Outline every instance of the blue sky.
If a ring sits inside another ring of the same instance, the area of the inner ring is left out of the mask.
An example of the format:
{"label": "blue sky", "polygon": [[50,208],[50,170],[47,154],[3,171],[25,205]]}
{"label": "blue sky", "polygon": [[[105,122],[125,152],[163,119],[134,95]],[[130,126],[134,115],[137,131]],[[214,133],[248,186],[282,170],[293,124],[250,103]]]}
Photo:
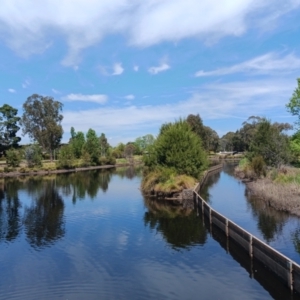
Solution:
{"label": "blue sky", "polygon": [[[236,131],[250,115],[265,116],[273,121],[294,123],[295,119],[286,111],[285,106],[296,87],[296,78],[300,77],[300,0],[225,0],[221,2],[214,0],[129,0],[1,0],[0,23],[0,105],[7,103],[18,109],[21,116],[23,102],[34,93],[53,97],[64,104],[63,113],[64,142],[68,140],[71,126],[77,131],[87,132],[92,127],[98,134],[105,133],[112,145],[129,141],[149,133],[156,135],[162,123],[186,117],[190,114],[199,114],[206,125],[217,131],[220,136],[229,131]],[[29,141],[27,137],[22,137],[24,143]]]}

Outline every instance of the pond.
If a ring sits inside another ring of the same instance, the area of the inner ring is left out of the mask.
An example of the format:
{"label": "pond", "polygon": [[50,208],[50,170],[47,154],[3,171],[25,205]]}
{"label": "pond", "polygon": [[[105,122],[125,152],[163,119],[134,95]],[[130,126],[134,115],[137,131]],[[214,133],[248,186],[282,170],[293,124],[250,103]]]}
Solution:
{"label": "pond", "polygon": [[[226,252],[226,244],[207,228],[196,212],[144,198],[140,190],[141,168],[120,168],[109,170],[101,170],[37,177],[7,178],[0,180],[0,299],[156,299],[273,299],[298,299],[296,295],[290,295],[289,291],[275,282],[272,278],[260,281],[251,277],[238,250],[234,253]],[[226,169],[206,184],[207,188],[203,191],[214,205],[217,201],[213,191],[224,174],[231,176]],[[285,232],[286,220],[269,233],[270,241],[281,232]],[[228,199],[235,197],[232,190],[224,190],[222,197],[228,193]],[[237,182],[239,188],[245,192],[245,187]],[[255,224],[252,228],[257,228],[257,220],[254,215]],[[251,205],[247,204],[251,215]]]}

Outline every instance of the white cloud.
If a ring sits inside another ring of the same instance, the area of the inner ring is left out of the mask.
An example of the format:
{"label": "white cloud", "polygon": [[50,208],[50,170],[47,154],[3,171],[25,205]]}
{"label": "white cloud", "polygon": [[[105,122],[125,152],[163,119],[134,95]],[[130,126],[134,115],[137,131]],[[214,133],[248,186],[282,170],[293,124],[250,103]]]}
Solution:
{"label": "white cloud", "polygon": [[61,92],[53,88],[52,87],[52,92],[56,94],[61,94]]}
{"label": "white cloud", "polygon": [[133,68],[134,71],[137,72],[139,71],[139,66],[135,65]]}
{"label": "white cloud", "polygon": [[132,94],[130,94],[124,97],[124,98],[128,100],[134,100],[135,98],[136,97]]}
{"label": "white cloud", "polygon": [[[275,110],[282,111],[284,104],[287,100],[287,96],[292,94],[294,87],[294,82],[289,78],[278,80],[250,80],[246,82],[219,83],[201,86],[198,90],[195,90],[191,96],[185,100],[168,104],[146,105],[137,106],[133,105],[122,107],[118,106],[104,107],[91,110],[69,111],[64,111],[64,128],[69,128],[75,124],[77,129],[86,132],[89,128],[93,128],[98,132],[104,132],[110,135],[116,135],[116,132],[121,132],[125,136],[126,132],[132,135],[137,131],[148,132],[153,132],[153,128],[158,129],[163,122],[173,121],[181,117],[186,117],[191,113],[199,113],[206,120],[221,119],[225,120],[235,118],[246,120],[251,114],[267,116],[271,112]],[[218,131],[223,128],[213,128]],[[102,115],[100,119],[96,116]]]}
{"label": "white cloud", "polygon": [[29,80],[25,80],[22,84],[22,86],[24,89],[28,87],[30,85],[30,81]]}
{"label": "white cloud", "polygon": [[[167,0],[163,1],[151,0],[146,1],[134,0],[89,0],[63,1],[63,6],[61,0],[46,0],[42,1],[26,0],[2,0],[0,14],[0,33],[1,37],[7,45],[21,55],[30,55],[36,53],[40,53],[55,44],[54,38],[58,36],[66,40],[68,52],[62,63],[67,66],[76,66],[81,60],[81,51],[98,43],[106,36],[114,34],[124,34],[132,45],[144,47],[167,41],[178,41],[182,39],[192,37],[204,40],[217,39],[226,36],[239,36],[251,27],[267,28],[276,25],[276,21],[281,15],[300,7],[300,0],[223,0],[221,6],[218,0]],[[268,20],[264,27],[259,27],[264,20]]]}
{"label": "white cloud", "polygon": [[167,70],[171,68],[170,67],[168,64],[164,63],[162,63],[162,64],[156,67],[150,67],[148,70],[149,73],[153,74],[157,74],[159,73]]}
{"label": "white cloud", "polygon": [[206,72],[202,70],[198,71],[195,75],[196,77],[213,76],[227,75],[235,73],[242,73],[269,74],[273,74],[276,72],[285,73],[300,70],[300,58],[293,54],[289,54],[281,58],[275,53],[267,53],[267,54],[257,57],[239,64],[234,65],[230,67],[217,69],[218,70],[208,71]]}
{"label": "white cloud", "polygon": [[105,104],[108,98],[106,95],[100,94],[93,94],[89,95],[79,94],[70,94],[62,98],[65,101],[77,101],[88,102],[92,102],[100,104]]}
{"label": "white cloud", "polygon": [[121,75],[124,71],[124,68],[123,68],[121,63],[118,63],[114,64],[113,68],[113,72],[112,74],[113,76],[117,75]]}
{"label": "white cloud", "polygon": [[10,88],[7,90],[11,93],[16,93],[16,90],[11,88]]}

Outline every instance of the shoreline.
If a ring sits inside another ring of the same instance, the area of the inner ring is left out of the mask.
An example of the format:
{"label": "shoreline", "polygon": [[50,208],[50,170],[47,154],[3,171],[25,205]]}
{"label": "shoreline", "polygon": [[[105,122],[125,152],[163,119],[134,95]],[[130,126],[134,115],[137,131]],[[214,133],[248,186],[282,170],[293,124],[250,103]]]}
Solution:
{"label": "shoreline", "polygon": [[282,183],[274,182],[269,178],[255,179],[257,180],[250,179],[243,176],[243,172],[239,172],[235,171],[235,177],[246,185],[246,187],[250,195],[257,198],[276,210],[288,213],[292,215],[300,217],[300,187],[295,183]]}
{"label": "shoreline", "polygon": [[38,175],[60,174],[65,173],[72,173],[76,172],[92,170],[103,169],[117,168],[118,167],[131,166],[138,165],[136,164],[132,164],[129,163],[125,164],[107,165],[97,166],[83,167],[71,169],[67,169],[49,170],[42,170],[23,173],[24,172],[17,172],[19,171],[4,173],[0,173],[0,178],[13,177],[27,176]]}

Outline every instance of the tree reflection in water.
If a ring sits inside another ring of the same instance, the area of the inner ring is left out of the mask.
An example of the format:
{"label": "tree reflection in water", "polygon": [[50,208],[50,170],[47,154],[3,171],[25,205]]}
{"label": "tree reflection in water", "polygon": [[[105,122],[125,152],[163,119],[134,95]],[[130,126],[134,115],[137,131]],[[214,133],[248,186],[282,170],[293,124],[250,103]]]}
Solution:
{"label": "tree reflection in water", "polygon": [[180,206],[173,206],[166,202],[158,200],[145,199],[144,200],[145,205],[148,209],[144,216],[144,222],[145,226],[149,226],[152,230],[156,230],[161,233],[163,237],[174,249],[187,248],[194,245],[204,245],[207,239],[207,232],[200,219],[196,215],[194,211],[184,209]]}
{"label": "tree reflection in water", "polygon": [[245,194],[248,200],[249,206],[250,204],[252,214],[257,220],[257,227],[262,234],[264,238],[268,243],[274,240],[277,236],[281,235],[284,225],[287,221],[289,217],[288,213],[278,211],[271,207],[263,200],[256,197],[250,193],[248,189],[246,189]]}
{"label": "tree reflection in water", "polygon": [[9,184],[5,185],[3,181],[0,188],[0,241],[2,240],[11,241],[15,239],[19,235],[22,224],[20,213],[21,204],[18,197],[19,181],[9,179]]}
{"label": "tree reflection in water", "polygon": [[64,213],[64,203],[62,198],[59,194],[55,185],[55,180],[45,180],[42,185],[43,185],[42,191],[38,191],[35,199],[30,207],[25,207],[24,220],[25,232],[29,243],[35,248],[41,248],[53,244],[57,240],[64,236],[65,232]]}
{"label": "tree reflection in water", "polygon": [[210,196],[211,196],[209,192],[210,188],[212,187],[219,181],[220,177],[220,171],[216,171],[211,173],[210,174],[206,179],[203,186],[202,184],[202,187],[200,193],[201,197],[206,200],[206,202],[210,203],[211,201]]}
{"label": "tree reflection in water", "polygon": [[96,198],[97,195],[100,189],[105,193],[108,189],[110,180],[113,174],[110,170],[102,169],[104,170],[95,170],[82,172],[62,174],[59,176],[57,176],[56,185],[62,189],[63,195],[67,196],[72,195],[72,200],[74,204],[79,200],[84,200],[87,196],[92,199]]}

